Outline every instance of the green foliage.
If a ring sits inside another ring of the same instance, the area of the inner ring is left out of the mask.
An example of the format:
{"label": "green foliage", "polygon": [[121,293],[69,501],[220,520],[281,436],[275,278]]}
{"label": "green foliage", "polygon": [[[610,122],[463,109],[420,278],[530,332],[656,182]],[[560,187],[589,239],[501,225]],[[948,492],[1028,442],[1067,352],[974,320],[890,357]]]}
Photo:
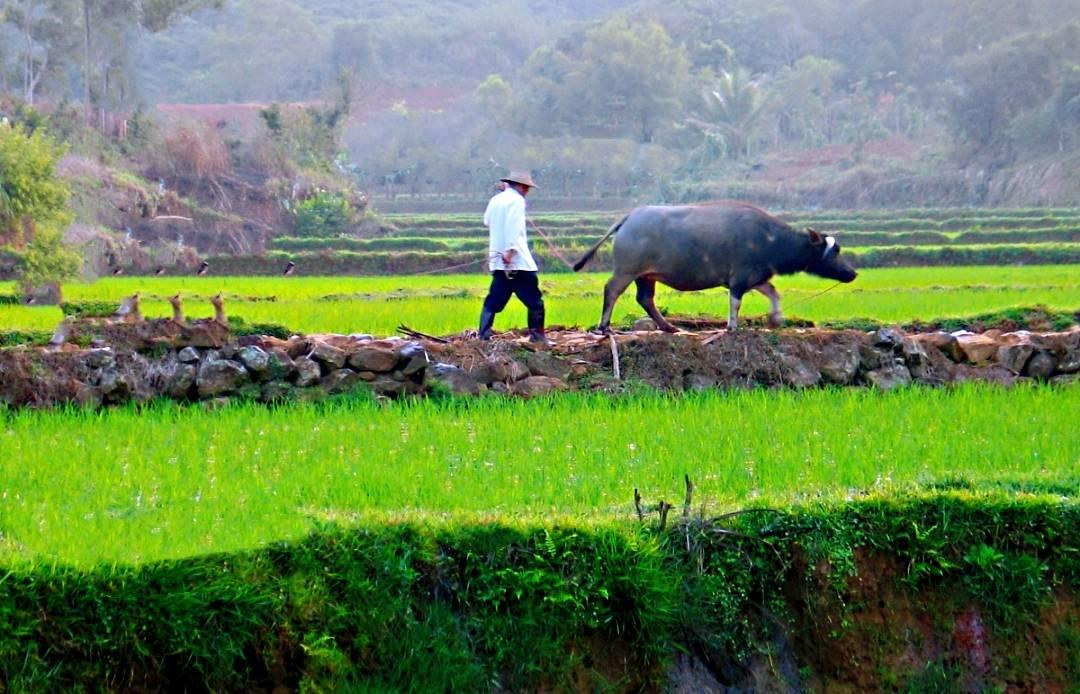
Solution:
{"label": "green foliage", "polygon": [[652,142],[657,133],[667,128],[689,79],[689,63],[684,49],[673,41],[661,25],[650,21],[631,21],[627,16],[619,15],[585,33],[581,43],[566,42],[536,52],[524,68],[525,78],[530,85],[522,108],[527,122],[540,132],[556,134],[566,130],[579,135],[589,128],[602,128],[610,132],[629,136],[640,142]]}
{"label": "green foliage", "polygon": [[353,211],[348,199],[340,193],[320,190],[297,205],[295,210],[296,224],[296,234],[301,237],[332,237],[339,236],[350,230],[352,225]]}
{"label": "green foliage", "polygon": [[82,259],[76,252],[63,245],[63,234],[60,229],[53,227],[38,227],[23,253],[20,271],[20,276],[25,285],[36,286],[45,283],[58,283],[74,279],[78,274]]}
{"label": "green foliage", "polygon": [[731,158],[739,159],[750,154],[749,148],[757,122],[762,114],[764,104],[760,89],[746,69],[740,68],[730,72],[722,72],[715,85],[704,94],[706,110],[703,117],[690,119],[691,123],[708,133],[720,135],[728,144],[727,153]]}
{"label": "green foliage", "polygon": [[66,149],[40,130],[29,132],[18,126],[0,123],[0,238],[18,247],[32,241],[34,228],[62,228],[69,219],[66,207],[69,194],[67,186],[55,177],[55,165]]}
{"label": "green foliage", "polygon": [[969,569],[962,580],[967,591],[982,604],[991,607],[1000,623],[1011,628],[1016,628],[1035,613],[1035,609],[1048,600],[1051,587],[1045,579],[1049,567],[1036,557],[1025,553],[1003,552],[986,544],[980,543],[969,548],[963,559]]}
{"label": "green foliage", "polygon": [[0,332],[0,347],[10,347],[22,345],[42,345],[47,343],[52,336],[52,332],[42,331],[6,330]]}
{"label": "green foliage", "polygon": [[63,229],[71,218],[66,205],[69,194],[67,186],[56,178],[54,171],[57,160],[63,155],[65,149],[39,130],[29,133],[16,126],[0,123],[0,240],[21,250],[19,275],[25,286],[34,286],[49,282],[62,282],[76,277],[80,263],[80,257],[62,244]]}
{"label": "green foliage", "polygon": [[66,301],[60,303],[60,308],[65,317],[107,317],[112,315],[116,310],[118,305],[117,302],[107,301],[78,301],[76,302]]}

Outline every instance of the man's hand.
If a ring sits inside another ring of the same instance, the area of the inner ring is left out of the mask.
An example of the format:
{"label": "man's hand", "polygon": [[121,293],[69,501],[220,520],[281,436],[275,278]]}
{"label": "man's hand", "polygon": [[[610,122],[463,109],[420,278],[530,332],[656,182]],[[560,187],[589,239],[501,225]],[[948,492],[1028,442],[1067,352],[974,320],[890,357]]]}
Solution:
{"label": "man's hand", "polygon": [[516,253],[516,249],[511,248],[502,252],[501,257],[504,264],[510,264]]}

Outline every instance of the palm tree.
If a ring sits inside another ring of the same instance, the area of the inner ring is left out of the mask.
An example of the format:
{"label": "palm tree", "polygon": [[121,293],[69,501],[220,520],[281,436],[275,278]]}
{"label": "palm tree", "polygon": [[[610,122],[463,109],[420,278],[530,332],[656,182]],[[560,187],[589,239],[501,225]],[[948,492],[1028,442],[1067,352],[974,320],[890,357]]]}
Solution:
{"label": "palm tree", "polygon": [[714,89],[708,90],[703,94],[706,108],[702,118],[692,117],[687,119],[688,123],[708,132],[720,135],[728,145],[728,155],[735,160],[749,154],[749,146],[754,128],[763,111],[762,91],[745,68],[738,68],[733,72],[723,72],[717,81]]}

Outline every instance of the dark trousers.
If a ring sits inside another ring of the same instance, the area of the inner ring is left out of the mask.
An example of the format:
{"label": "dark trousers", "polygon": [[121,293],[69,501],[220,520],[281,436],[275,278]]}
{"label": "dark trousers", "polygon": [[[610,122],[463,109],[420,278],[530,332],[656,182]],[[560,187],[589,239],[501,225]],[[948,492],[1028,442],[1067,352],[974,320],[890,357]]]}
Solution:
{"label": "dark trousers", "polygon": [[494,313],[499,313],[504,309],[512,295],[516,295],[521,302],[532,312],[543,311],[544,303],[538,281],[538,273],[534,271],[516,271],[511,277],[507,277],[506,273],[500,270],[492,272],[492,280],[488,294],[484,301],[484,308]]}

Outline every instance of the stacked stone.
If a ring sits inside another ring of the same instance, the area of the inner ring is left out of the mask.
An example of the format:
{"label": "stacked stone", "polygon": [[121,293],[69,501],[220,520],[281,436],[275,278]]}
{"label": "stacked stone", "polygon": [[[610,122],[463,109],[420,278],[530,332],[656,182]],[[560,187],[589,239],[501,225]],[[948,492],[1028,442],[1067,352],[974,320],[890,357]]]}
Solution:
{"label": "stacked stone", "polygon": [[915,383],[937,385],[976,380],[1009,385],[1026,379],[1061,384],[1080,381],[1080,327],[1064,332],[905,333],[888,327],[874,332],[803,330],[671,335],[646,332],[603,338],[578,333],[561,349],[531,352],[513,343],[452,342],[399,338],[375,339],[365,335],[307,335],[284,340],[268,337],[248,337],[204,347],[180,342],[143,352],[105,347],[53,351],[23,347],[0,349],[0,401],[13,406],[49,406],[72,402],[94,407],[164,397],[178,400],[220,403],[232,398],[269,402],[292,399],[312,400],[366,386],[379,397],[396,398],[439,391],[475,396],[489,391],[527,398],[573,387],[618,390],[623,384],[614,377],[615,341],[622,356],[622,375],[666,390],[696,390],[719,387],[773,387],[862,386],[887,390]]}

